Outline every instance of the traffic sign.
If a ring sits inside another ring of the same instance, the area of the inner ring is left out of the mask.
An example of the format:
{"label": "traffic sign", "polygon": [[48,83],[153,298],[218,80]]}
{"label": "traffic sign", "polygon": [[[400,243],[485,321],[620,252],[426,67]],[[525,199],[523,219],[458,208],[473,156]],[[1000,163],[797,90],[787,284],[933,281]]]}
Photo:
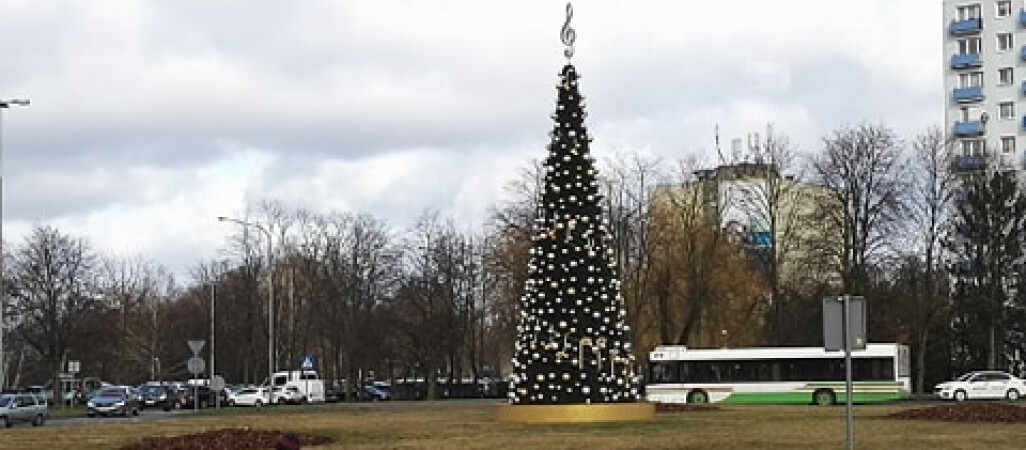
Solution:
{"label": "traffic sign", "polygon": [[314,367],[314,357],[310,355],[305,355],[301,358],[300,367],[301,370],[312,370]]}
{"label": "traffic sign", "polygon": [[204,346],[205,344],[205,340],[190,340],[186,342],[192,351],[194,355],[198,355]]}
{"label": "traffic sign", "polygon": [[201,358],[197,357],[190,357],[187,362],[187,367],[190,373],[195,374],[202,374],[205,370],[205,360]]}
{"label": "traffic sign", "polygon": [[219,375],[213,376],[209,387],[213,390],[218,391],[224,388],[226,383],[223,377]]}

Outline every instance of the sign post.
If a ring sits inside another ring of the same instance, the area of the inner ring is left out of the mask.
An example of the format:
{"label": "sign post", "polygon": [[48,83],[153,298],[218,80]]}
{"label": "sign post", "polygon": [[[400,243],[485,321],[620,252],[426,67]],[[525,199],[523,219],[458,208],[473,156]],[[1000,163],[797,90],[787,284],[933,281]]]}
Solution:
{"label": "sign post", "polygon": [[190,340],[186,342],[194,355],[187,360],[187,367],[189,372],[193,374],[194,384],[193,382],[194,398],[194,410],[198,410],[199,401],[198,396],[198,375],[204,373],[206,364],[204,359],[199,356],[200,352],[206,343],[204,340]]}
{"label": "sign post", "polygon": [[823,299],[823,322],[824,344],[825,350],[830,351],[844,350],[845,361],[846,433],[846,449],[854,450],[853,392],[851,350],[864,350],[866,346],[866,311],[864,298],[844,295],[839,297],[829,297]]}
{"label": "sign post", "polygon": [[[75,383],[76,374],[80,372],[80,360],[69,360],[66,367],[68,375],[67,385],[71,394],[70,406],[72,407],[76,406]],[[60,383],[61,389],[61,397],[62,395],[61,403],[63,406],[63,387],[66,383]],[[57,393],[54,394],[54,399],[57,400]]]}

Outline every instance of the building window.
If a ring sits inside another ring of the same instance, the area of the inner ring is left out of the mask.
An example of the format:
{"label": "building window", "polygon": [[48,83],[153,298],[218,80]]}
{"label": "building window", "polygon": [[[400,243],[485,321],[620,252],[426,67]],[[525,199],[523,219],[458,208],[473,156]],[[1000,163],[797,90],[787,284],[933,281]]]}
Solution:
{"label": "building window", "polygon": [[1003,102],[998,105],[999,118],[1004,120],[1013,119],[1015,115],[1015,110],[1013,102]]}
{"label": "building window", "polygon": [[956,16],[958,21],[961,21],[971,19],[978,19],[982,16],[980,14],[981,8],[979,4],[972,4],[968,5],[958,6],[956,9]]}
{"label": "building window", "polygon": [[1006,17],[1010,15],[1012,10],[1011,0],[999,0],[996,5],[997,7],[997,17]]}
{"label": "building window", "polygon": [[999,85],[1009,85],[1014,83],[1013,68],[1008,67],[998,69],[998,79]]}
{"label": "building window", "polygon": [[997,47],[999,51],[1006,51],[1010,50],[1013,46],[1013,38],[1011,33],[999,33],[997,36]]}
{"label": "building window", "polygon": [[977,54],[981,53],[981,39],[978,37],[973,37],[959,40],[958,41],[959,54]]}
{"label": "building window", "polygon": [[1015,148],[1015,136],[1002,136],[1001,139],[1001,149],[1002,153],[1007,154],[1012,153]]}
{"label": "building window", "polygon": [[970,72],[968,73],[963,73],[959,74],[959,88],[979,87],[983,87],[983,72]]}
{"label": "building window", "polygon": [[968,156],[983,156],[985,153],[985,144],[984,140],[980,139],[970,139],[966,140],[961,140],[961,146],[962,154]]}

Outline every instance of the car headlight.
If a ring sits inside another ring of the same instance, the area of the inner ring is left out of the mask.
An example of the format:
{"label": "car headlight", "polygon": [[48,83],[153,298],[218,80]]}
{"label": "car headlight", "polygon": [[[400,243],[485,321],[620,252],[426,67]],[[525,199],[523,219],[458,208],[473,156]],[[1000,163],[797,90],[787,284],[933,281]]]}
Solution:
{"label": "car headlight", "polygon": [[87,407],[89,407],[91,408],[95,406],[95,404],[91,400],[87,402]]}
{"label": "car headlight", "polygon": [[119,401],[114,404],[114,406],[120,407],[125,406],[125,402],[123,401]]}

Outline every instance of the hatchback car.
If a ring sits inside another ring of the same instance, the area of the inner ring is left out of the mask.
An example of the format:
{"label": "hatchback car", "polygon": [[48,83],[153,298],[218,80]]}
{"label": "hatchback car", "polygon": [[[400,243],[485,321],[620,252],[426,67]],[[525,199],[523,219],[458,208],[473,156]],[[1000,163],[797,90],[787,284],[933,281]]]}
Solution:
{"label": "hatchback car", "polygon": [[245,388],[230,395],[227,401],[230,406],[253,406],[260,407],[269,404],[269,397],[266,388],[260,388],[255,387],[251,388]]}
{"label": "hatchback car", "polygon": [[955,380],[938,384],[934,390],[936,397],[947,400],[963,401],[973,399],[999,399],[1003,398],[1013,401],[1018,400],[1026,391],[1026,382],[1022,379],[1004,372],[994,371],[977,371],[963,374]]}
{"label": "hatchback car", "polygon": [[34,426],[38,426],[43,425],[48,415],[48,409],[45,400],[31,394],[2,394],[0,397],[0,423],[5,427],[11,427],[16,422],[30,423]]}

